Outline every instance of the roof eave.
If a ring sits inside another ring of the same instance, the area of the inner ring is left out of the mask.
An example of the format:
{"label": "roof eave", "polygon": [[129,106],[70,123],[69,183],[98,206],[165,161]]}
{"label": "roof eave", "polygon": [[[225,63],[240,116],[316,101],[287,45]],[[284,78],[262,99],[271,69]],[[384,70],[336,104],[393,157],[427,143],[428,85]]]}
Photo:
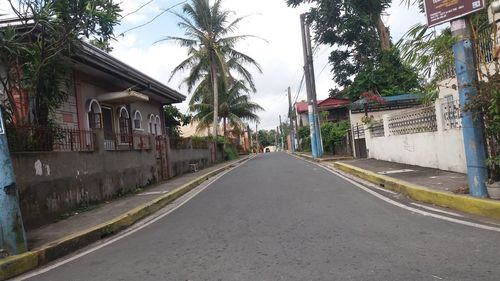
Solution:
{"label": "roof eave", "polygon": [[[179,93],[171,88],[152,78],[132,67],[124,63],[101,50],[87,43],[83,42],[83,50],[77,57],[78,60],[84,60],[81,62],[93,64],[91,66],[99,68],[104,71],[133,83],[137,83],[140,86],[161,98],[171,100],[171,103],[179,103],[185,100],[186,96]],[[163,103],[167,104],[170,102],[162,101]]]}

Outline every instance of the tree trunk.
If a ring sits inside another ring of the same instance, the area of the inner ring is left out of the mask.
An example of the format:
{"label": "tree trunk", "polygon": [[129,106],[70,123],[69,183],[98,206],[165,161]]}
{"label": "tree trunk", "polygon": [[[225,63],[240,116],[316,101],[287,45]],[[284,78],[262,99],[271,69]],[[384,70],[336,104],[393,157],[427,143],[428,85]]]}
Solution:
{"label": "tree trunk", "polygon": [[211,68],[212,70],[212,79],[213,85],[214,103],[213,107],[214,105],[213,112],[214,110],[213,127],[213,136],[215,140],[217,138],[218,124],[219,123],[218,116],[218,106],[219,108],[218,99],[218,86],[217,73],[217,69],[213,62]]}
{"label": "tree trunk", "polygon": [[390,35],[389,29],[384,24],[380,15],[377,15],[374,19],[377,30],[378,31],[381,48],[383,50],[390,50],[391,46]]}
{"label": "tree trunk", "polygon": [[224,140],[226,143],[227,139],[227,121],[225,116],[223,119],[223,128]]}

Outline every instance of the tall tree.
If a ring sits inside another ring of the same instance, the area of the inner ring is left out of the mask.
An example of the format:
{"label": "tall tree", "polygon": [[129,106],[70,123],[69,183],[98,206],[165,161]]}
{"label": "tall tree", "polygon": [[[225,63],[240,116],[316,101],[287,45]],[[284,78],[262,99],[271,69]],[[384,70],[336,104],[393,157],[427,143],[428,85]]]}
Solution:
{"label": "tall tree", "polygon": [[203,86],[210,86],[212,94],[213,109],[213,117],[212,124],[214,137],[216,137],[219,120],[219,83],[229,84],[226,79],[231,76],[229,69],[232,67],[252,85],[253,83],[251,75],[245,68],[241,67],[245,62],[255,66],[260,70],[258,64],[250,57],[240,52],[235,49],[235,44],[239,41],[252,36],[246,35],[231,35],[236,30],[238,23],[244,18],[238,17],[235,19],[231,20],[232,11],[222,9],[222,0],[217,0],[211,7],[208,0],[193,0],[183,6],[183,14],[177,14],[180,20],[179,27],[183,29],[186,38],[178,37],[167,37],[166,40],[173,40],[177,42],[182,46],[188,48],[188,58],[182,62],[174,69],[173,74],[189,69],[190,73],[184,81],[187,85],[190,91],[208,76],[210,83]]}
{"label": "tall tree", "polygon": [[389,50],[391,46],[389,31],[382,20],[382,16],[385,10],[390,6],[391,0],[286,0],[289,6],[295,7],[303,3],[312,3],[317,4],[308,12],[308,21],[312,24],[315,35],[315,41],[320,44],[328,45],[334,48],[330,55],[329,59],[335,72],[334,77],[335,82],[341,86],[349,86],[352,82],[352,77],[356,75],[363,67],[366,63],[376,57],[381,50]]}
{"label": "tall tree", "polygon": [[[261,106],[251,101],[249,96],[250,90],[242,80],[231,82],[231,87],[227,89],[220,85],[219,88],[219,115],[223,121],[223,125],[224,137],[227,138],[227,125],[234,129],[240,130],[244,130],[245,126],[244,121],[251,121],[258,122],[259,118],[256,113],[257,112],[264,109]],[[200,101],[190,104],[190,110],[195,113],[193,118],[199,122],[198,129],[203,129],[208,127],[214,114],[214,109],[211,95],[203,95]],[[197,91],[202,91],[204,88],[198,88]]]}
{"label": "tall tree", "polygon": [[[25,123],[29,122],[38,125],[46,125],[50,122],[49,118],[52,111],[60,106],[66,100],[71,63],[70,58],[78,52],[82,44],[82,40],[89,40],[109,50],[109,41],[113,39],[113,28],[118,22],[120,9],[119,5],[110,0],[7,0],[10,4],[13,13],[17,16],[17,20],[1,30],[0,43],[0,64],[5,68],[0,73],[0,82],[7,96],[5,104],[11,117],[19,123]],[[29,97],[29,102],[32,120],[22,120],[13,97],[21,92],[27,93]]]}

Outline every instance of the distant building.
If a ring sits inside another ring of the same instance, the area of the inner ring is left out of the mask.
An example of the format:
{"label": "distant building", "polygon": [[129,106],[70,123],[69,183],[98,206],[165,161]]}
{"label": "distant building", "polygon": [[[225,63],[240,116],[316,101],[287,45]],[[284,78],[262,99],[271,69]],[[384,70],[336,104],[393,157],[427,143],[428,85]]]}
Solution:
{"label": "distant building", "polygon": [[[324,100],[318,100],[318,108],[319,112],[328,112],[327,121],[330,122],[338,122],[342,121],[349,120],[349,106],[351,103],[349,99],[335,98],[330,97]],[[298,126],[309,126],[308,113],[308,104],[306,101],[296,102],[295,107],[297,119]]]}

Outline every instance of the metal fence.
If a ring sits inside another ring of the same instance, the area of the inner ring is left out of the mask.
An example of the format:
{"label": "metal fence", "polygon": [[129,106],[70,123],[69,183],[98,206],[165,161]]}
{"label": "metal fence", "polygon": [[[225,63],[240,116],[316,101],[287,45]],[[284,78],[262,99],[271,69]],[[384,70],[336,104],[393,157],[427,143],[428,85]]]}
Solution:
{"label": "metal fence", "polygon": [[437,124],[435,106],[433,105],[415,109],[410,111],[407,111],[389,116],[389,124],[388,124],[390,135],[400,135],[413,134],[427,132],[433,132],[437,131]]}
{"label": "metal fence", "polygon": [[150,134],[134,132],[134,133],[105,133],[104,149],[108,151],[139,150],[151,150],[152,148],[150,137]]}
{"label": "metal fence", "polygon": [[7,136],[9,144],[9,148],[11,152],[32,152],[55,151],[65,152],[70,151],[95,151],[95,135],[92,131],[67,128],[51,127],[24,126],[22,127],[7,127]]}
{"label": "metal fence", "polygon": [[354,139],[363,139],[365,138],[365,134],[364,125],[362,124],[357,124],[352,126],[352,132]]}

